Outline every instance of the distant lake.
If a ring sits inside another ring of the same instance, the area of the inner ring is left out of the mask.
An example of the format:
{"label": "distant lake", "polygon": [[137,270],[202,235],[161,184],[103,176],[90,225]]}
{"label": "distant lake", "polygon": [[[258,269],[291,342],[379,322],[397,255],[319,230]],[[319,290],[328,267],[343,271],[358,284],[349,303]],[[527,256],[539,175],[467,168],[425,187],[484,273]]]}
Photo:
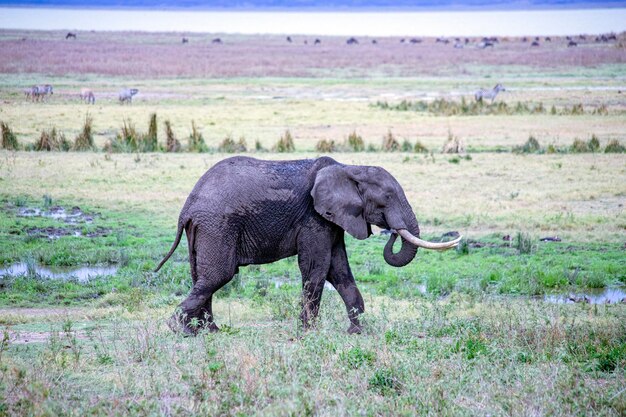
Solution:
{"label": "distant lake", "polygon": [[326,12],[270,11],[246,11],[134,10],[112,9],[100,10],[88,9],[0,8],[0,28],[6,29],[126,31],[164,31],[257,34],[292,34],[358,36],[495,36],[556,35],[589,34],[626,31],[626,8],[609,9],[551,10],[464,11]]}

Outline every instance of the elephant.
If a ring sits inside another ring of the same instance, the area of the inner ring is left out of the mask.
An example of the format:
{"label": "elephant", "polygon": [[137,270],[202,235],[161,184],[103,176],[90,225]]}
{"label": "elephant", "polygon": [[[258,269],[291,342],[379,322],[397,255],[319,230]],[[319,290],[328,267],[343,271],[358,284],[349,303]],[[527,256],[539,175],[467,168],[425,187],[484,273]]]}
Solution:
{"label": "elephant", "polygon": [[[419,239],[420,229],[415,215],[398,181],[382,167],[345,165],[329,157],[287,161],[269,161],[236,155],[218,162],[201,177],[189,195],[179,215],[175,240],[170,250],[156,268],[156,273],[172,255],[181,241],[182,233],[186,233],[193,286],[188,296],[180,304],[168,322],[172,331],[194,336],[201,328],[218,332],[212,309],[212,295],[230,281],[241,266],[269,263],[296,255],[302,278],[302,302],[300,318],[304,329],[309,328],[318,314],[324,284],[327,280],[337,291],[346,306],[349,322],[348,333],[359,333],[363,330],[358,317],[364,312],[364,302],[349,265],[344,238],[345,232],[360,240],[372,235],[371,225],[394,231],[383,249],[384,261],[395,267],[405,266],[414,259],[418,248],[445,250],[457,246],[462,237],[443,243],[434,243]],[[401,249],[394,254],[393,246],[399,234],[402,241]]]}

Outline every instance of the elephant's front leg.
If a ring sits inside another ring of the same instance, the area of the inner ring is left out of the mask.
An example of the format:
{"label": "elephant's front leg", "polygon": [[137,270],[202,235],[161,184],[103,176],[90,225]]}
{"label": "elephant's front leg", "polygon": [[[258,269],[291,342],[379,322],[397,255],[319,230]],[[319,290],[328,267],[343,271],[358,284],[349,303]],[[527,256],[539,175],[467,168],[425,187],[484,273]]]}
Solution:
{"label": "elephant's front leg", "polygon": [[335,287],[345,304],[350,322],[350,326],[347,333],[361,333],[362,328],[358,318],[364,311],[364,302],[361,294],[357,286],[349,265],[342,233],[336,240],[333,246],[331,262],[327,280]]}
{"label": "elephant's front leg", "polygon": [[304,329],[309,328],[318,315],[324,285],[330,266],[332,240],[328,236],[320,237],[315,238],[307,238],[305,243],[299,245],[298,258],[298,262],[302,277],[302,302],[301,319]]}

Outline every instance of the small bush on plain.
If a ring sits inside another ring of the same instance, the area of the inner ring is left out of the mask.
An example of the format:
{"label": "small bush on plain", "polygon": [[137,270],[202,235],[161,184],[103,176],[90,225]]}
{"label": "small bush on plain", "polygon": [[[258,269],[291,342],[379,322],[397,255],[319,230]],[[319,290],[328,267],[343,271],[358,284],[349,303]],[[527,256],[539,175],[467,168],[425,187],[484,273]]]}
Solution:
{"label": "small bush on plain", "polygon": [[532,135],[530,135],[527,141],[521,146],[517,146],[513,148],[513,152],[518,153],[537,153],[541,151],[541,146],[538,140]]}

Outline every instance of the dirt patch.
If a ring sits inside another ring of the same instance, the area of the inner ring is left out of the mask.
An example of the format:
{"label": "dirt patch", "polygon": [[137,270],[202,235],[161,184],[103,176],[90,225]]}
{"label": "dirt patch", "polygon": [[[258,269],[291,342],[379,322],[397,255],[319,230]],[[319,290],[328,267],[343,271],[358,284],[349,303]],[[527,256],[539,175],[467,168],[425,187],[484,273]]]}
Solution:
{"label": "dirt patch", "polygon": [[[47,343],[55,334],[59,339],[59,341],[63,344],[65,348],[72,348],[65,339],[65,333],[57,332],[44,332],[22,331],[13,331],[9,330],[9,343],[14,344]],[[87,337],[85,332],[71,332],[71,336],[77,339],[85,340]]]}

